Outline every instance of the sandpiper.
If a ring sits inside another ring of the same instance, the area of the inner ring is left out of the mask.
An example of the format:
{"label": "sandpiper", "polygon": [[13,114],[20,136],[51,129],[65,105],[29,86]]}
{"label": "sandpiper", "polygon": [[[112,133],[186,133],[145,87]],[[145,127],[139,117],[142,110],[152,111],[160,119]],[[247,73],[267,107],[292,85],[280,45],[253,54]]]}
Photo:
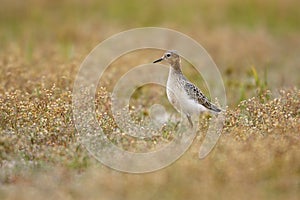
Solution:
{"label": "sandpiper", "polygon": [[169,72],[166,91],[169,102],[173,105],[178,112],[183,112],[186,116],[192,128],[193,124],[191,116],[198,115],[202,112],[208,111],[214,114],[221,112],[221,109],[209,101],[207,97],[203,94],[199,88],[198,88],[186,78],[183,74],[181,70],[181,60],[179,54],[174,50],[168,50],[162,57],[152,63],[164,61],[168,62],[171,66]]}

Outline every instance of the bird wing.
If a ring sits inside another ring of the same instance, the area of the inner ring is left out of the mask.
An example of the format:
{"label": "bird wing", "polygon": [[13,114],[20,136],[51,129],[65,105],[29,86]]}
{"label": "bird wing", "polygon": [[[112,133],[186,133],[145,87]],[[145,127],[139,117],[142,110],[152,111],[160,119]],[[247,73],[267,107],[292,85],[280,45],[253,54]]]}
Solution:
{"label": "bird wing", "polygon": [[201,92],[199,88],[196,87],[193,83],[189,82],[185,82],[184,86],[185,90],[190,98],[197,102],[198,103],[202,105],[208,109],[215,112],[219,112],[222,110],[219,108],[215,105],[211,103],[205,95]]}

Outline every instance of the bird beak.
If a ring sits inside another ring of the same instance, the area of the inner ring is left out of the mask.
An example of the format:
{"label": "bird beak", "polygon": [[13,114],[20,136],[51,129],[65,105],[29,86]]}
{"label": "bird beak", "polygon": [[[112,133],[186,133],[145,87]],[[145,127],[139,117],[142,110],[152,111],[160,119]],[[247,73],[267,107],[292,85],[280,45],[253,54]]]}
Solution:
{"label": "bird beak", "polygon": [[153,63],[157,63],[162,61],[163,59],[164,61],[163,57],[159,59],[154,61]]}

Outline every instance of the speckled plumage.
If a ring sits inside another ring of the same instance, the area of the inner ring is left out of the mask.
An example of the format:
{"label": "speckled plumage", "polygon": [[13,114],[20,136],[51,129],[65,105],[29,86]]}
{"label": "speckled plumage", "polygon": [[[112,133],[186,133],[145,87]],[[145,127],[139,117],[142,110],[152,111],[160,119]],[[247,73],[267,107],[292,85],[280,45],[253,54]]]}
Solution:
{"label": "speckled plumage", "polygon": [[199,88],[198,88],[185,77],[181,71],[180,58],[176,51],[167,51],[162,58],[159,59],[153,62],[156,63],[165,60],[171,65],[167,82],[167,93],[168,99],[172,105],[176,108],[177,111],[182,112],[186,115],[188,119],[191,126],[194,126],[190,117],[194,114],[199,114],[205,111],[209,111],[215,114],[221,112],[220,108],[210,102],[207,97],[203,94]]}
{"label": "speckled plumage", "polygon": [[208,109],[214,112],[219,112],[222,110],[220,109],[209,101],[207,97],[201,92],[199,88],[198,88],[192,83],[188,81],[186,83],[185,81],[184,87],[189,97],[198,103],[202,105]]}

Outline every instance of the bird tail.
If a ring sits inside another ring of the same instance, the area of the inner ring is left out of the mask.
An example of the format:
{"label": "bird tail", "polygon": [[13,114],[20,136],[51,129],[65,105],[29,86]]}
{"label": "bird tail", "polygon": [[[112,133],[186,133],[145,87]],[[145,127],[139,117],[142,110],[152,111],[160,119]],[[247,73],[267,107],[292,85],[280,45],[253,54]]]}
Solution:
{"label": "bird tail", "polygon": [[216,105],[212,104],[211,105],[209,109],[211,109],[209,110],[215,113],[216,114],[222,111],[222,109],[218,108]]}

